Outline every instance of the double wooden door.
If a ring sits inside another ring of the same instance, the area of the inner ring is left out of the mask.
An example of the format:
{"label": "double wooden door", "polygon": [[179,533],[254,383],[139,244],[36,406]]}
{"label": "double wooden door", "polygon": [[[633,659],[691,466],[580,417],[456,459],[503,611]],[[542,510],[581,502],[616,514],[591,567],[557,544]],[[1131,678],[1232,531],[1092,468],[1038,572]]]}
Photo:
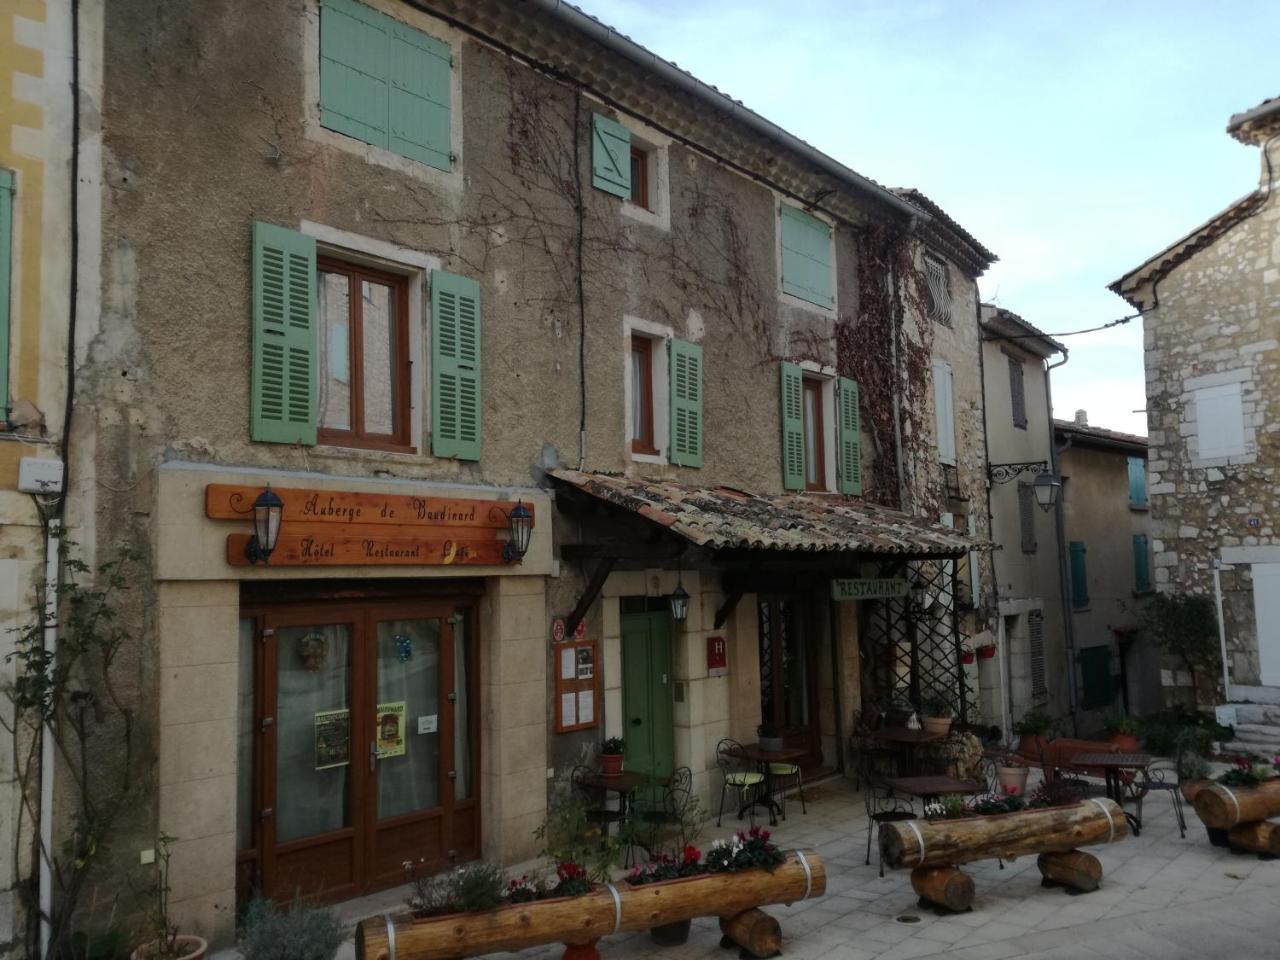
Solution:
{"label": "double wooden door", "polygon": [[253,746],[255,775],[250,810],[257,814],[251,832],[252,849],[241,852],[242,869],[269,898],[288,901],[302,895],[336,900],[404,882],[406,860],[428,873],[479,854],[478,749],[474,645],[471,611],[446,602],[342,603],[267,607],[248,612],[257,635]]}
{"label": "double wooden door", "polygon": [[761,704],[761,722],[778,730],[789,748],[804,749],[807,753],[799,761],[802,767],[811,768],[821,765],[822,755],[817,716],[817,674],[814,668],[812,645],[808,641],[805,603],[801,596],[764,596],[758,600],[758,627]]}

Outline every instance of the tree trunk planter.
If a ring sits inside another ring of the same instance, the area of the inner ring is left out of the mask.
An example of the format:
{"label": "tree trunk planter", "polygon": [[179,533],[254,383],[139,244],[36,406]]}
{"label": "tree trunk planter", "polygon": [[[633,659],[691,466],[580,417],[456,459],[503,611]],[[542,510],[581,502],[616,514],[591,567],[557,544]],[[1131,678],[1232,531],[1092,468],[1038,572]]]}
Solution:
{"label": "tree trunk planter", "polygon": [[731,917],[720,917],[719,924],[723,935],[721,946],[727,947],[735,944],[757,958],[775,957],[781,951],[781,939],[780,926],[777,919],[759,909],[751,909]]}
{"label": "tree trunk planter", "polygon": [[[175,945],[180,952],[176,960],[204,960],[207,954],[207,942],[202,938],[192,935],[178,935]],[[148,960],[155,956],[160,946],[159,942],[151,942],[136,948],[131,955],[131,960]]]}
{"label": "tree trunk planter", "polygon": [[1032,853],[1043,854],[1038,864],[1045,879],[1083,891],[1098,889],[1102,870],[1096,859],[1074,848],[1084,845],[1117,842],[1128,836],[1128,824],[1120,807],[1110,800],[1086,800],[1077,804],[994,815],[931,822],[923,820],[881,823],[879,835],[880,857],[885,866],[896,869],[913,868],[912,885],[919,897],[947,910],[967,910],[973,899],[972,880],[956,868],[963,863],[996,858],[1008,859]]}
{"label": "tree trunk planter", "polygon": [[567,944],[566,956],[586,960],[599,957],[594,945],[601,937],[622,931],[661,928],[701,916],[716,916],[733,921],[760,905],[795,902],[824,895],[826,883],[825,867],[815,854],[795,852],[771,872],[763,869],[711,874],[636,886],[620,881],[615,885],[599,885],[587,895],[499,907],[493,911],[416,919],[407,916],[366,918],[357,925],[355,941],[357,960],[444,960],[560,942]]}
{"label": "tree trunk planter", "polygon": [[1216,783],[1205,786],[1196,793],[1193,803],[1197,815],[1208,829],[1229,829],[1241,824],[1258,822],[1280,814],[1280,777],[1265,782],[1256,787],[1229,787]]}

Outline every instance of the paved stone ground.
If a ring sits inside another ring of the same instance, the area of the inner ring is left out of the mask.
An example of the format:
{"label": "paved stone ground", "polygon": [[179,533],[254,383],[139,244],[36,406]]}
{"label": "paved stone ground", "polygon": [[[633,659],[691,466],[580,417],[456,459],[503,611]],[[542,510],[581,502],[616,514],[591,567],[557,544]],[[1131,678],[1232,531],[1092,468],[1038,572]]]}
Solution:
{"label": "paved stone ground", "polygon": [[[971,913],[941,917],[919,907],[906,870],[879,876],[874,842],[871,866],[865,865],[866,821],[861,796],[839,780],[811,788],[807,816],[794,799],[774,836],[783,847],[817,850],[826,864],[828,883],[825,898],[767,910],[781,920],[785,958],[847,960],[1014,960],[1091,960],[1097,956],[1117,960],[1267,960],[1280,957],[1280,862],[1266,862],[1210,846],[1203,828],[1190,810],[1187,837],[1180,840],[1169,796],[1155,796],[1145,805],[1143,834],[1112,845],[1088,848],[1103,861],[1104,885],[1098,892],[1073,897],[1060,889],[1042,888],[1033,856],[999,867],[994,861],[967,865],[978,891]],[[645,932],[607,938],[599,944],[604,960],[733,960],[737,954],[721,950],[715,920],[696,920],[687,945],[659,949]],[[558,960],[564,947],[552,946],[503,955],[524,960]],[[728,818],[720,831],[711,822],[699,845],[731,832]],[[379,909],[369,900],[344,908],[344,916]]]}

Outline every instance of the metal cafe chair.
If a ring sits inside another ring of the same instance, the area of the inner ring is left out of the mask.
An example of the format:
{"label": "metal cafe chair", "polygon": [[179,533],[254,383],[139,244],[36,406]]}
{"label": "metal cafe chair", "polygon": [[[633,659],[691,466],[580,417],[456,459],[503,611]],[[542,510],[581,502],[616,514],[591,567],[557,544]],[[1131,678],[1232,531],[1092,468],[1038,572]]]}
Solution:
{"label": "metal cafe chair", "polygon": [[[883,775],[875,769],[874,758],[871,753],[864,753],[862,757],[864,766],[862,772],[862,785],[867,818],[866,865],[870,864],[871,841],[873,829],[881,823],[911,820],[916,818],[913,805],[909,798],[896,796],[885,784]],[[884,877],[883,861],[879,867],[879,876]]]}
{"label": "metal cafe chair", "polygon": [[688,766],[675,768],[663,789],[659,804],[655,807],[640,812],[640,820],[647,828],[648,854],[652,857],[658,849],[662,831],[667,827],[675,827],[681,851],[688,841],[684,833],[685,815],[692,801],[692,771]]}
{"label": "metal cafe chair", "polygon": [[1180,838],[1186,838],[1186,822],[1181,791],[1179,770],[1184,751],[1180,749],[1177,758],[1173,760],[1165,759],[1157,760],[1140,773],[1131,792],[1136,797],[1136,813],[1138,821],[1142,822],[1142,809],[1144,800],[1147,794],[1156,791],[1165,791],[1171,795],[1175,815],[1180,831]]}
{"label": "metal cafe chair", "polygon": [[[739,797],[739,806],[746,804],[749,799],[755,800],[763,786],[766,777],[744,758],[741,743],[726,737],[719,742],[716,749],[716,761],[722,775],[722,788],[717,816],[717,827],[721,826],[724,798],[731,787]],[[754,826],[754,807],[750,807],[751,821]]]}
{"label": "metal cafe chair", "polygon": [[804,794],[802,770],[798,763],[772,762],[769,766],[769,778],[774,786],[774,794],[778,801],[781,811],[782,819],[786,820],[787,794],[786,784],[794,780],[802,807],[802,813],[807,815],[807,808]]}

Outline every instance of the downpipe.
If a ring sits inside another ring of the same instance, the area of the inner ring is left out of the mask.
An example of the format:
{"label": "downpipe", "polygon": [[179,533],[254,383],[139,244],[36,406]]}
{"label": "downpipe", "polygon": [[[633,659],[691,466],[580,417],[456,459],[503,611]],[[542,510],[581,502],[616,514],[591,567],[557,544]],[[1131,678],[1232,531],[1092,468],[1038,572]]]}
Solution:
{"label": "downpipe", "polygon": [[[40,786],[39,809],[38,891],[40,957],[49,958],[52,932],[51,922],[53,899],[51,860],[53,847],[53,822],[55,759],[54,730],[47,723],[41,732]],[[50,519],[46,528],[43,645],[56,663],[58,656],[58,638],[57,615],[59,607],[59,596],[61,557],[61,519]]]}
{"label": "downpipe", "polygon": [[[1054,510],[1059,578],[1059,587],[1064,633],[1064,651],[1067,670],[1069,706],[1073,735],[1078,735],[1078,693],[1076,675],[1076,655],[1066,556],[1066,540],[1063,499],[1060,488],[1058,500]],[[1047,364],[1045,368],[1045,383],[1049,436],[1050,472],[1060,478],[1059,457],[1053,420],[1053,408],[1051,386],[1051,371],[1066,364],[1069,359],[1069,351],[1062,347],[1063,359],[1059,362]]]}

